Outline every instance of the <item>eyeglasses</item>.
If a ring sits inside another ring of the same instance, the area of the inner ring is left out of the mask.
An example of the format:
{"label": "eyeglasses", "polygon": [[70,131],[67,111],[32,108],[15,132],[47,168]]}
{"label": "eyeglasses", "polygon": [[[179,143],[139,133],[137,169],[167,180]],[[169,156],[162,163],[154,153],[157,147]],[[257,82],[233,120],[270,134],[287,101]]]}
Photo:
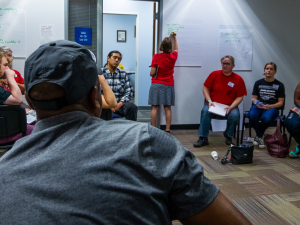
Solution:
{"label": "eyeglasses", "polygon": [[7,54],[7,56],[13,59],[15,57],[13,55]]}
{"label": "eyeglasses", "polygon": [[223,66],[230,66],[232,64],[228,63],[222,63]]}
{"label": "eyeglasses", "polygon": [[117,58],[120,62],[121,60],[121,58],[116,56],[112,56],[114,57],[112,58],[116,60]]}

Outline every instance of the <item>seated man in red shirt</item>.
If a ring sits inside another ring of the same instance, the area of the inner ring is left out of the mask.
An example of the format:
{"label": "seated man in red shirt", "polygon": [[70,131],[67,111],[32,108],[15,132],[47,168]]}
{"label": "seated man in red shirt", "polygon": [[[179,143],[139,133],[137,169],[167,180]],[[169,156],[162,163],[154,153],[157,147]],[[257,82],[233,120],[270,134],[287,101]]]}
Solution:
{"label": "seated man in red shirt", "polygon": [[211,125],[211,119],[216,118],[225,118],[209,112],[208,113],[208,109],[213,106],[214,108],[214,102],[224,104],[229,106],[226,109],[227,127],[223,134],[226,139],[225,143],[229,146],[232,142],[232,137],[234,133],[234,130],[240,118],[240,114],[238,106],[242,101],[244,95],[247,95],[247,93],[244,81],[242,77],[232,71],[235,65],[234,62],[234,58],[229,55],[225,55],[221,60],[222,70],[213,71],[208,77],[205,82],[203,88],[203,93],[207,102],[204,106],[201,112],[200,125],[198,133],[199,139],[194,145],[194,147],[200,147],[209,144],[208,139],[209,130]]}

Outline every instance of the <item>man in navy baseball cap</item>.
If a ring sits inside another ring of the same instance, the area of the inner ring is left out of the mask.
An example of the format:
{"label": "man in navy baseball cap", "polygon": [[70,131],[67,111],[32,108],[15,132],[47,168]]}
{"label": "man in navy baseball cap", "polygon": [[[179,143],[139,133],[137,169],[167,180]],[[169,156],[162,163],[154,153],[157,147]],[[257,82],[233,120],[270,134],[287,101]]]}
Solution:
{"label": "man in navy baseball cap", "polygon": [[[94,60],[90,51],[77,43],[63,40],[48,43],[41,46],[32,54],[28,58],[25,63],[25,88],[28,96],[35,108],[46,110],[58,110],[65,106],[73,104],[87,94],[95,85],[95,83],[98,78],[98,71]],[[46,98],[39,95],[38,97],[32,95],[31,91],[34,86],[38,84],[43,84],[43,86],[49,86],[49,83],[59,85],[65,94],[62,96],[57,96],[53,93],[56,98],[51,98],[49,92]]]}

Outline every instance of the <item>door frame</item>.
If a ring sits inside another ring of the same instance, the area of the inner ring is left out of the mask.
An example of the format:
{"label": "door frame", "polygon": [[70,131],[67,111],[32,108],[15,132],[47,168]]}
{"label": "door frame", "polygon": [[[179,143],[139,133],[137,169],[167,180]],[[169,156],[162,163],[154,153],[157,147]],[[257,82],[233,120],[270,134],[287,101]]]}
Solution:
{"label": "door frame", "polygon": [[[135,72],[135,84],[139,83],[138,82],[138,65],[139,65],[138,61],[139,57],[138,53],[139,47],[139,13],[137,12],[131,12],[113,11],[103,11],[102,16],[103,18],[103,14],[116,15],[129,15],[136,16],[136,50],[135,57],[136,55]],[[134,104],[137,105],[138,101],[138,87],[135,87],[135,91]],[[103,40],[102,38],[102,43],[101,47],[103,50]],[[102,26],[102,33],[103,31],[103,24]],[[103,61],[102,64],[103,66]],[[103,56],[103,53],[102,54]]]}
{"label": "door frame", "polygon": [[[97,33],[97,66],[101,67],[103,64],[103,13],[122,14],[129,14],[131,13],[113,12],[103,12],[103,0],[97,0],[97,28],[98,26]],[[163,0],[131,0],[134,1],[157,2],[158,4],[158,12],[157,45],[157,53],[159,50],[159,43],[161,43],[162,39],[163,17]],[[65,19],[64,23],[65,27],[65,38],[67,41],[68,37],[68,32],[69,16],[68,12],[69,6],[69,0],[64,0],[65,6],[64,4],[65,10]],[[138,47],[137,45],[136,52],[136,63],[137,61],[136,68],[135,80],[137,84],[138,82],[138,69],[137,71],[138,63]],[[136,35],[137,33],[136,45],[138,42],[138,38],[139,34],[138,30],[139,28],[139,24],[138,13],[133,12],[131,15],[137,15],[137,24],[136,22],[137,29]],[[135,90],[135,103],[137,106],[138,100],[138,84]],[[158,112],[157,119],[157,127],[160,127],[160,112]]]}

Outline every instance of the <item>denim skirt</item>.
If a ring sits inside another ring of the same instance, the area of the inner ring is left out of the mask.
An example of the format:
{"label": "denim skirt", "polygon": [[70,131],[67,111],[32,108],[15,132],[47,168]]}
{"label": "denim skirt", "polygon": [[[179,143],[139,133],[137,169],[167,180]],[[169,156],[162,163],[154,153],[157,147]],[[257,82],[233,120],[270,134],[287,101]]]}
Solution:
{"label": "denim skirt", "polygon": [[152,83],[150,88],[149,93],[148,104],[151,105],[168,105],[175,106],[175,95],[174,86],[163,85],[163,84]]}

